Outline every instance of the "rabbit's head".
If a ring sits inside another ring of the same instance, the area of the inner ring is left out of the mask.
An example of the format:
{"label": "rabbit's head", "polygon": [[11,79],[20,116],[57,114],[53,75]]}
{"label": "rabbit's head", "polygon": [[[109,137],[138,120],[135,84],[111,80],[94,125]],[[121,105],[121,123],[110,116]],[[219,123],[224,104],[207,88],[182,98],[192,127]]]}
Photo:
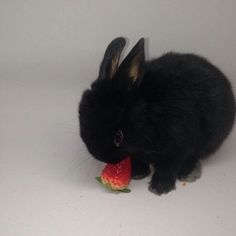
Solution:
{"label": "rabbit's head", "polygon": [[142,118],[137,116],[143,113],[141,104],[138,105],[139,89],[144,73],[145,66],[144,43],[144,39],[140,39],[128,55],[119,66],[119,59],[126,42],[124,38],[115,38],[108,46],[101,64],[98,78],[92,83],[91,88],[85,91],[82,96],[79,107],[79,112],[80,130],[81,136],[89,151],[96,159],[108,163],[116,163],[120,161],[128,154],[132,152],[140,143],[135,129]]}

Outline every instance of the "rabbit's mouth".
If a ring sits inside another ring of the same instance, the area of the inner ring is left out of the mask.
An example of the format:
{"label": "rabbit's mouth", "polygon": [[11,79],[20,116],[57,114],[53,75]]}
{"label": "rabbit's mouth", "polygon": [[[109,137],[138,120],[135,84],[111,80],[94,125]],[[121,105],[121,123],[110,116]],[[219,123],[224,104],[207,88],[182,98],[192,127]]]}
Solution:
{"label": "rabbit's mouth", "polygon": [[104,155],[105,154],[101,155],[94,155],[95,159],[96,159],[103,162],[110,164],[116,164],[122,161],[128,157],[126,156],[130,154],[128,152],[115,150],[115,151],[111,152],[113,153],[108,153]]}
{"label": "rabbit's mouth", "polygon": [[125,153],[121,155],[115,155],[109,158],[105,158],[105,162],[111,164],[116,164],[122,161],[126,158],[127,158],[128,153]]}

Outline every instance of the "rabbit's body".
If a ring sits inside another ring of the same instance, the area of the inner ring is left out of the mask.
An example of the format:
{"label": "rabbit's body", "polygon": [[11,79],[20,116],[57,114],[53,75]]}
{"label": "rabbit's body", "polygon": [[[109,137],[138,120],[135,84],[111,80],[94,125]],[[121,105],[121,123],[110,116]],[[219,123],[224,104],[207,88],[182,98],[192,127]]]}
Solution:
{"label": "rabbit's body", "polygon": [[[230,84],[224,75],[217,68],[201,57],[191,54],[183,54],[169,53],[149,62],[144,62],[142,56],[144,56],[143,43],[139,42],[116,71],[112,72],[106,69],[112,75],[110,79],[106,78],[101,79],[103,71],[101,68],[99,78],[93,85],[91,90],[86,91],[80,105],[80,113],[81,135],[91,153],[98,159],[108,162],[115,162],[120,160],[125,153],[130,153],[133,157],[133,178],[145,177],[150,172],[149,165],[153,165],[155,169],[150,186],[150,190],[159,194],[165,193],[174,188],[176,178],[183,179],[189,176],[199,165],[198,161],[212,153],[218,148],[230,131],[234,123],[235,111],[235,102]],[[92,113],[88,111],[88,106],[93,107],[93,111],[97,111],[96,119]],[[106,50],[111,53],[111,48]],[[111,121],[107,120],[107,116]]]}
{"label": "rabbit's body", "polygon": [[[204,157],[215,151],[222,142],[231,129],[234,121],[235,107],[233,96],[230,84],[223,74],[215,67],[202,58],[198,56],[190,54],[179,54],[169,53],[157,59],[146,63],[146,71],[140,89],[138,107],[142,105],[142,110],[139,114],[135,114],[138,124],[140,116],[146,118],[144,129],[141,131],[144,135],[149,130],[149,140],[152,133],[152,141],[157,149],[161,149],[168,150],[173,153],[175,146],[179,149],[183,148],[184,150],[188,149],[189,155],[193,155],[199,158]],[[154,140],[163,140],[162,145]],[[146,125],[151,128],[147,129]],[[163,135],[166,138],[162,139]]]}

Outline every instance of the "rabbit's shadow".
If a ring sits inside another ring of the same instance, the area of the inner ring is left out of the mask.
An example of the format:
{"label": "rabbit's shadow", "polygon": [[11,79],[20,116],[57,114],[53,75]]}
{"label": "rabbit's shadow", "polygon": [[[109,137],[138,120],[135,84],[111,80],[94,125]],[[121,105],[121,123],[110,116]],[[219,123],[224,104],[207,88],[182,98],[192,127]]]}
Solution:
{"label": "rabbit's shadow", "polygon": [[236,130],[234,127],[230,134],[216,152],[212,154],[208,157],[203,160],[202,161],[203,166],[207,166],[206,167],[213,165],[217,165],[226,164],[227,162],[231,162],[234,157],[234,155],[232,155],[235,151]]}

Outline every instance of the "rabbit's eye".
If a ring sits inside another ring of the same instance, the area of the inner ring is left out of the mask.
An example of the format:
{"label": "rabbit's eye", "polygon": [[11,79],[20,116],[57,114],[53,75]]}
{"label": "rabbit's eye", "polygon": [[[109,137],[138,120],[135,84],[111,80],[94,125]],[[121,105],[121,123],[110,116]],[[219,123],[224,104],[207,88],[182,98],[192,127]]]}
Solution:
{"label": "rabbit's eye", "polygon": [[122,131],[120,130],[118,130],[115,135],[114,138],[114,143],[116,147],[119,147],[122,142],[124,137]]}

